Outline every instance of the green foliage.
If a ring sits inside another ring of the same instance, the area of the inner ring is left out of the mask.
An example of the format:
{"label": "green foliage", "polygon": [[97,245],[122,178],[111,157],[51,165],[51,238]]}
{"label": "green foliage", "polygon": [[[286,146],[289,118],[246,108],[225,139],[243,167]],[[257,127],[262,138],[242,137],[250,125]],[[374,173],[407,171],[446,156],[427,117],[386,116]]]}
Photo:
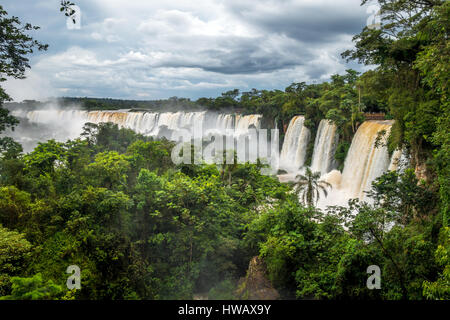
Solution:
{"label": "green foliage", "polygon": [[64,158],[64,150],[63,143],[57,142],[54,140],[50,140],[45,143],[39,143],[37,147],[32,152],[28,154],[24,157],[26,169],[33,173],[37,175],[45,173],[53,173],[56,167],[59,166],[64,165],[61,160]]}
{"label": "green foliage", "polygon": [[450,210],[449,206],[450,202],[450,166],[448,165],[450,162],[450,135],[448,131],[450,124],[450,112],[448,108],[446,112],[438,121],[438,126],[436,131],[433,135],[433,141],[441,147],[434,151],[434,157],[438,174],[439,191],[441,202],[441,210],[443,217],[443,222],[445,226],[450,226]]}
{"label": "green foliage", "polygon": [[366,272],[367,267],[371,265],[381,265],[382,259],[380,256],[380,252],[370,247],[365,246],[362,242],[355,239],[352,239],[346,243],[343,251],[338,263],[334,276],[334,296],[337,298],[364,299],[380,299],[380,293],[376,290],[369,290],[366,286],[366,282],[368,275]]}
{"label": "green foliage", "polygon": [[0,297],[0,300],[44,300],[57,299],[61,297],[63,293],[63,290],[61,286],[54,284],[52,280],[44,281],[42,278],[41,274],[37,274],[32,277],[26,278],[18,277],[14,277],[11,279],[12,285],[12,295]]}
{"label": "green foliage", "polygon": [[345,161],[348,151],[350,148],[350,143],[349,143],[345,141],[340,141],[342,142],[339,142],[336,148],[335,155],[336,156],[334,156],[338,163],[338,170],[343,170]]}
{"label": "green foliage", "polygon": [[433,282],[427,281],[423,281],[423,295],[428,299],[435,299],[446,300],[450,299],[450,228],[446,227],[441,230],[441,238],[440,243],[437,248],[435,252],[435,256],[436,262],[443,270],[438,276],[437,280]]}
{"label": "green foliage", "polygon": [[278,287],[285,287],[289,289],[295,288],[294,275],[297,267],[307,263],[312,254],[310,250],[310,244],[313,239],[314,224],[306,218],[310,214],[309,209],[304,209],[293,202],[283,202],[273,208],[268,210],[250,225],[249,232],[246,240],[251,241],[259,240],[260,244],[260,253],[267,265],[268,275],[273,284]]}
{"label": "green foliage", "polygon": [[[264,204],[267,198],[277,199],[285,197],[288,187],[281,185],[275,178],[261,175],[261,165],[243,164],[227,168],[226,180],[218,167],[211,165],[196,166],[187,176],[181,168],[175,168],[169,159],[173,143],[166,141],[151,141],[141,136],[110,125],[100,125],[82,139],[60,143],[53,141],[39,144],[34,151],[26,155],[9,153],[3,156],[2,161],[8,160],[23,164],[24,175],[18,189],[12,176],[4,176],[0,194],[0,222],[9,228],[23,232],[34,248],[29,268],[19,268],[17,260],[13,266],[25,277],[39,273],[47,281],[33,279],[31,287],[19,281],[17,286],[28,286],[25,291],[15,292],[7,298],[14,298],[115,299],[168,299],[191,298],[195,292],[206,292],[217,286],[212,292],[213,296],[231,295],[226,279],[235,279],[244,273],[251,255],[244,244],[243,233],[260,205]],[[64,268],[73,264],[80,266],[82,274],[82,289],[64,295],[56,292],[42,295],[35,292],[47,292],[52,286],[47,280],[62,286],[67,276]],[[11,270],[2,275],[3,294],[9,294],[9,279],[17,274]],[[117,138],[113,142],[108,135]]]}
{"label": "green foliage", "polygon": [[412,169],[408,169],[400,175],[394,171],[388,172],[380,177],[372,183],[372,190],[367,194],[374,199],[376,205],[392,213],[393,221],[406,225],[414,216],[423,215],[428,215],[433,209],[436,199],[433,199],[433,193],[425,187],[420,185]]}
{"label": "green foliage", "polygon": [[26,192],[19,190],[13,186],[0,188],[0,220],[5,227],[10,228],[20,228],[20,221],[26,217],[27,213],[30,209],[31,199],[30,195]]}
{"label": "green foliage", "polygon": [[20,234],[15,231],[11,231],[5,228],[0,225],[0,296],[6,295],[10,288],[10,277],[21,274],[21,273],[26,270],[26,266],[30,262],[33,248],[31,244],[24,238],[24,234]]}
{"label": "green foliage", "polygon": [[214,287],[209,290],[208,295],[208,299],[211,300],[234,300],[234,292],[236,289],[236,287],[233,281],[227,279],[221,282]]}

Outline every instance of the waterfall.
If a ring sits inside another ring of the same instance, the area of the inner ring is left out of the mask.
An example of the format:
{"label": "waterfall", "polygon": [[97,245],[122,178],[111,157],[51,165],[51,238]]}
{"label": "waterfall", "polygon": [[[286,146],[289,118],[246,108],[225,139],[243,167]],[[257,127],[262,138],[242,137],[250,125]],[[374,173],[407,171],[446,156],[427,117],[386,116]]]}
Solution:
{"label": "waterfall", "polygon": [[138,120],[136,130],[140,133],[146,135],[154,135],[154,131],[156,130],[159,116],[159,114],[155,113],[148,112],[141,116],[137,116]]}
{"label": "waterfall", "polygon": [[295,116],[290,122],[286,133],[281,152],[280,156],[279,165],[280,168],[288,171],[289,172],[295,172],[299,170],[303,165],[305,161],[306,154],[306,150],[310,137],[310,133],[309,129],[304,126],[304,116]]}
{"label": "waterfall", "polygon": [[[165,136],[170,140],[175,133],[185,129],[192,134],[195,127],[201,125],[203,129],[203,137],[208,139],[211,130],[223,134],[228,129],[234,129],[235,138],[248,132],[248,129],[253,127],[260,129],[262,115],[244,115],[222,114],[204,111],[200,112],[130,112],[126,110],[110,111],[54,110],[36,110],[21,114],[26,116],[30,122],[45,124],[55,132],[50,138],[61,140],[71,139],[78,136],[84,123],[89,122],[97,123],[106,122],[111,122],[145,135],[157,137]],[[389,159],[386,146],[374,147],[378,132],[382,130],[389,131],[393,121],[366,121],[358,129],[354,137],[346,158],[342,174],[335,169],[334,153],[338,137],[336,127],[327,120],[321,120],[315,140],[311,167],[313,171],[318,171],[322,172],[322,178],[333,184],[333,188],[327,201],[337,197],[335,203],[357,197],[362,199],[365,191],[369,189],[372,181],[388,169],[395,170],[402,153],[398,151]],[[310,130],[304,126],[304,116],[295,116],[290,122],[285,137],[279,159],[279,168],[287,171],[291,175],[295,175],[301,169],[305,162],[306,150],[310,137]],[[61,127],[61,134],[57,134],[55,128]],[[293,178],[286,175],[286,179]]]}
{"label": "waterfall", "polygon": [[260,122],[262,115],[247,115],[243,116],[239,115],[235,115],[235,128],[236,134],[246,134],[251,125],[258,129],[260,128]]}
{"label": "waterfall", "polygon": [[14,130],[8,129],[2,134],[11,137],[22,144],[25,152],[30,152],[35,148],[38,142],[43,142],[52,139],[62,142],[79,137],[83,126],[88,120],[88,112],[80,110],[45,110],[31,111],[20,109],[14,109],[10,111],[12,115],[17,117],[21,120],[19,124]]}
{"label": "waterfall", "polygon": [[[334,169],[320,178],[330,183],[333,187],[329,192],[328,197],[322,197],[318,202],[318,207],[323,209],[330,205],[347,205],[347,201],[352,198],[357,198],[368,201],[365,195],[364,191],[369,191],[374,180],[388,170],[392,161],[389,156],[385,142],[394,121],[365,121],[358,129],[353,139],[344,164],[344,169],[342,173]],[[387,134],[378,147],[374,145],[381,130],[385,130]]]}
{"label": "waterfall", "polygon": [[318,203],[318,207],[323,208],[329,205],[346,205],[348,200],[352,198],[366,199],[364,191],[369,191],[374,180],[388,170],[391,161],[385,144],[385,139],[381,139],[381,143],[377,148],[375,144],[379,132],[385,130],[388,135],[394,121],[365,121],[358,129],[353,139],[344,164],[344,169],[342,174],[337,170],[333,170],[322,177],[322,179],[330,183],[333,187],[327,198],[321,198]]}
{"label": "waterfall", "polygon": [[403,153],[401,149],[396,149],[393,153],[388,168],[389,171],[395,171],[398,169],[401,159]]}
{"label": "waterfall", "polygon": [[[193,129],[200,124],[203,128],[202,137],[207,140],[216,132],[224,134],[226,130],[234,130],[232,134],[236,140],[251,128],[261,129],[261,115],[246,115],[220,114],[206,111],[200,112],[131,112],[127,110],[86,111],[78,110],[52,110],[27,111],[15,110],[12,115],[25,117],[32,123],[45,124],[46,136],[40,135],[33,138],[41,141],[51,138],[61,141],[78,137],[81,132],[83,125],[87,122],[99,123],[104,122],[112,122],[122,127],[128,128],[145,135],[157,137],[166,136],[169,140],[177,131],[186,130],[193,134]],[[346,205],[348,199],[353,198],[364,199],[364,192],[370,189],[372,181],[388,170],[401,170],[402,159],[408,160],[404,152],[396,150],[390,159],[385,146],[375,147],[375,143],[379,131],[384,130],[389,133],[393,121],[366,121],[358,129],[353,139],[344,164],[343,172],[335,170],[334,153],[338,139],[337,128],[327,120],[321,120],[314,143],[314,148],[311,166],[313,171],[320,171],[322,175],[321,179],[327,181],[333,185],[333,189],[329,191],[329,196],[320,198],[318,205],[322,209],[329,205]],[[279,160],[279,168],[286,170],[288,174],[279,176],[280,181],[292,181],[302,168],[306,157],[306,151],[310,137],[310,130],[304,126],[304,116],[295,116],[291,120],[287,129]],[[42,129],[37,130],[33,131],[39,133]]]}
{"label": "waterfall", "polygon": [[[91,122],[95,123],[106,122],[110,122],[118,124],[120,126],[124,126],[126,122],[126,120],[128,116],[126,112],[114,111],[92,111],[88,113],[88,120]],[[71,111],[62,111],[64,113],[69,112]],[[40,110],[36,112],[41,112],[41,110]]]}
{"label": "waterfall", "polygon": [[[78,124],[74,127],[74,133],[79,134],[84,123],[89,122],[96,123],[111,122],[123,127],[131,129],[139,133],[150,136],[155,136],[163,135],[170,140],[172,137],[169,132],[184,130],[188,130],[192,135],[195,126],[202,126],[204,135],[211,130],[216,130],[224,134],[225,130],[234,129],[236,134],[246,134],[251,127],[260,128],[262,115],[257,114],[253,115],[246,115],[218,114],[206,111],[196,112],[186,112],[182,111],[174,112],[163,112],[159,113],[151,112],[130,112],[126,110],[110,111],[112,110],[100,111],[64,110],[36,110],[25,113],[28,120],[35,123],[47,123],[59,124],[74,123]],[[25,116],[19,111],[15,113],[20,116]]]}
{"label": "waterfall", "polygon": [[233,115],[227,114],[219,114],[216,120],[215,125],[215,126],[210,129],[216,129],[220,131],[228,130],[229,129],[233,129]]}
{"label": "waterfall", "polygon": [[[66,111],[60,110],[57,111],[53,110],[40,110],[36,111],[30,111],[26,113],[26,116],[30,121],[38,123],[48,124],[60,122],[67,122],[75,120],[76,121],[83,121],[87,119],[88,112],[80,110],[70,110]],[[21,115],[20,110],[19,113],[12,113],[15,114]]]}
{"label": "waterfall", "polygon": [[371,182],[376,178],[380,176],[383,172],[387,171],[390,161],[386,145],[375,147],[375,142],[380,131],[385,130],[388,134],[392,125],[392,121],[365,121],[358,129],[353,139],[345,161],[341,184],[350,191],[351,197],[356,197],[363,198],[364,192],[369,190],[371,186]]}
{"label": "waterfall", "polygon": [[316,135],[312,160],[311,167],[312,172],[321,172],[322,175],[327,173],[336,167],[336,163],[334,159],[334,153],[338,142],[338,138],[337,130],[336,126],[329,121],[324,119],[320,121],[319,127]]}

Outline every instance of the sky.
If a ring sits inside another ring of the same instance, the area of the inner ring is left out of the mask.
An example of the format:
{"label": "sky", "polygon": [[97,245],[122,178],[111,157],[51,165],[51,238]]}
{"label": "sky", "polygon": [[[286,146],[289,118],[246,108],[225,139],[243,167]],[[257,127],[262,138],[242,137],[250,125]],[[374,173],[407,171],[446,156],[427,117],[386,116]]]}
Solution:
{"label": "sky", "polygon": [[353,47],[352,37],[360,32],[370,17],[370,7],[360,5],[360,0],[165,0],[73,0],[81,13],[79,28],[74,27],[59,10],[60,0],[2,0],[3,8],[11,15],[18,16],[22,21],[37,25],[40,29],[31,33],[34,38],[49,45],[48,51],[34,53],[30,59],[31,68],[26,74],[28,79],[22,80],[11,79],[2,84],[15,101],[63,96],[84,97],[104,97],[142,100],[163,99],[175,96],[196,99],[200,97],[215,97],[226,91],[237,88],[244,92],[253,89],[284,89],[293,82],[319,83],[327,80],[335,73],[343,74],[348,67],[364,72],[367,67],[343,60],[340,53]]}

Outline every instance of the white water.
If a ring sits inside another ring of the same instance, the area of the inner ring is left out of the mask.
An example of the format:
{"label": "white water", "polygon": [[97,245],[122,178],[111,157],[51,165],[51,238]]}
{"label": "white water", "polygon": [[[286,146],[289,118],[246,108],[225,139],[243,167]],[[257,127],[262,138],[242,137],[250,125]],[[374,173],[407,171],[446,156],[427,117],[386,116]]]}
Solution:
{"label": "white water", "polygon": [[[335,169],[334,154],[338,139],[336,128],[326,120],[322,120],[319,126],[315,141],[312,163],[311,167],[314,172],[321,171],[321,180],[329,182],[332,186],[327,198],[322,194],[316,206],[324,210],[327,206],[336,205],[346,206],[349,199],[356,198],[367,201],[365,191],[369,191],[374,180],[388,170],[402,170],[407,166],[408,158],[406,151],[396,150],[390,159],[386,145],[386,139],[389,134],[393,121],[365,121],[358,129],[353,139],[344,164],[344,169],[342,173]],[[303,119],[293,118],[290,123],[283,146],[285,166],[288,161],[293,162],[298,154],[303,158],[307,143],[300,138],[302,129],[300,125]],[[300,168],[296,165],[293,171],[278,176],[281,182],[294,181],[297,174],[302,173],[305,168]],[[382,138],[378,147],[374,145],[381,130],[386,130],[386,135]]]}
{"label": "white water", "polygon": [[392,122],[388,121],[366,121],[360,126],[353,139],[345,161],[341,185],[350,190],[353,197],[362,197],[364,191],[370,189],[371,183],[376,177],[380,176],[383,172],[387,171],[390,161],[386,146],[375,147],[375,142],[378,132],[385,130],[389,133]]}
{"label": "white water", "polygon": [[398,149],[393,152],[389,166],[388,170],[391,171],[404,172],[404,171],[408,166],[410,159],[409,160],[409,155],[406,149]]}
{"label": "white water", "polygon": [[[120,127],[129,128],[141,134],[158,138],[164,137],[170,140],[177,141],[181,138],[200,138],[209,145],[220,136],[232,137],[231,141],[248,136],[251,128],[260,129],[262,115],[246,115],[224,114],[203,111],[199,112],[131,112],[127,110],[86,111],[80,110],[64,110],[54,108],[29,111],[13,110],[12,114],[20,118],[25,118],[29,121],[22,121],[15,131],[7,130],[6,134],[22,144],[25,152],[30,152],[35,148],[38,142],[53,139],[63,142],[69,139],[74,139],[80,136],[84,124],[88,122],[95,123],[113,122]],[[250,161],[257,158],[254,148],[248,148],[240,154],[242,161]],[[228,149],[235,148],[234,141],[230,147],[228,137],[222,146],[217,146],[216,154],[221,154],[220,148]],[[255,145],[247,138],[249,146]]]}
{"label": "white water", "polygon": [[232,129],[233,127],[234,120],[233,115],[229,114],[219,114],[216,120],[215,125],[215,126],[211,128],[207,127],[210,129],[216,129],[220,131],[229,130],[227,129]]}
{"label": "white water", "polygon": [[339,137],[337,133],[336,126],[329,121],[324,119],[320,121],[319,127],[316,135],[311,165],[311,170],[314,172],[321,172],[322,175],[327,173],[336,168],[336,162],[334,159],[334,155],[335,151],[338,141]]}
{"label": "white water", "polygon": [[358,129],[353,139],[344,164],[344,169],[342,174],[337,170],[333,170],[322,177],[322,179],[332,184],[333,188],[329,193],[329,197],[320,199],[318,205],[321,209],[329,205],[345,205],[349,199],[354,198],[365,199],[365,192],[370,190],[372,181],[387,171],[391,162],[384,140],[381,145],[376,148],[375,143],[378,132],[385,130],[388,134],[392,125],[392,121],[365,121]]}
{"label": "white water", "polygon": [[[236,134],[246,134],[251,127],[260,128],[261,115],[247,115],[243,116],[239,115],[209,113],[204,111],[200,112],[164,112],[160,113],[148,112],[128,112],[127,110],[111,111],[96,111],[66,110],[36,110],[25,113],[28,120],[35,123],[48,124],[55,124],[59,123],[65,126],[70,122],[74,132],[69,138],[80,135],[83,124],[87,122],[97,123],[106,122],[111,122],[145,135],[154,136],[158,136],[164,128],[173,131],[188,130],[191,134],[196,126],[201,126],[203,133],[209,130],[214,130],[223,131],[229,129],[235,129]],[[12,113],[18,116],[24,116],[19,110]],[[165,136],[170,139],[172,136]]]}
{"label": "white water", "polygon": [[290,173],[294,173],[300,170],[300,168],[304,165],[306,154],[306,149],[309,141],[310,135],[310,130],[304,126],[304,116],[295,116],[290,122],[285,136],[280,156],[279,164],[279,168],[285,170]]}
{"label": "white water", "polygon": [[236,115],[235,122],[235,129],[237,134],[245,134],[251,126],[253,126],[257,129],[260,129],[260,121],[262,116],[260,115],[246,115],[242,116],[240,115]]}

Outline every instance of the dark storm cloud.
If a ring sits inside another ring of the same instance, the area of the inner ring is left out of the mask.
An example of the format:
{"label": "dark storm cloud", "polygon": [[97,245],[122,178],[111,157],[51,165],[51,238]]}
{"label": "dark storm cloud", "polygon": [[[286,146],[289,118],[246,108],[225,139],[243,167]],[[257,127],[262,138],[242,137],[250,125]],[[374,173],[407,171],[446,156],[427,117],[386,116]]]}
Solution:
{"label": "dark storm cloud", "polygon": [[289,68],[302,65],[311,58],[311,54],[306,50],[302,50],[302,48],[292,48],[295,52],[288,49],[282,50],[271,50],[271,52],[264,52],[268,50],[264,46],[264,42],[262,38],[260,41],[249,42],[245,40],[239,41],[235,41],[233,46],[228,46],[226,50],[204,50],[200,53],[218,62],[213,65],[196,66],[208,71],[216,72],[226,74],[248,74],[270,72],[277,70]]}
{"label": "dark storm cloud", "polygon": [[210,71],[225,74],[249,74],[267,72],[292,67],[300,64],[293,61],[286,61],[278,60],[277,57],[260,57],[252,58],[247,56],[243,56],[238,50],[231,55],[225,54],[218,55],[217,58],[221,61],[220,65],[208,67],[209,66],[202,66],[201,68],[206,71]]}
{"label": "dark storm cloud", "polygon": [[[345,34],[353,35],[360,32],[367,20],[366,8],[358,6],[359,1],[330,1],[326,3],[319,1],[305,5],[300,1],[283,1],[276,4],[276,10],[270,12],[245,5],[245,3],[240,3],[234,6],[230,5],[230,11],[248,23],[264,30],[268,33],[279,33],[302,42],[315,44],[318,43],[326,44],[326,42],[333,41],[337,36]],[[271,2],[266,0],[266,5]]]}

